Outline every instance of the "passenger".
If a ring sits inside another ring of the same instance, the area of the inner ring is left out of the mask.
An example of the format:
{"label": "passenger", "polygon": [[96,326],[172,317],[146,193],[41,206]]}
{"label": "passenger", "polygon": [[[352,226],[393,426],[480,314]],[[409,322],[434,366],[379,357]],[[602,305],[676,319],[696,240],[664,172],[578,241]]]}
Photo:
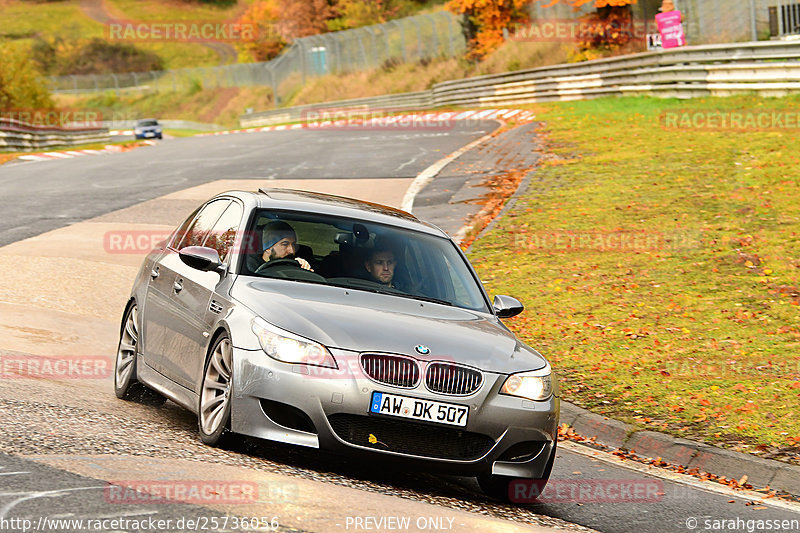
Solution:
{"label": "passenger", "polygon": [[377,247],[372,250],[364,263],[365,268],[369,274],[371,280],[386,286],[393,288],[397,288],[393,282],[396,264],[397,264],[393,250],[387,247]]}
{"label": "passenger", "polygon": [[293,228],[287,223],[279,220],[268,223],[264,228],[262,232],[262,241],[264,249],[262,257],[266,264],[273,260],[282,259],[293,259],[298,262],[300,267],[306,270],[313,271],[307,260],[296,256],[298,248],[296,234]]}

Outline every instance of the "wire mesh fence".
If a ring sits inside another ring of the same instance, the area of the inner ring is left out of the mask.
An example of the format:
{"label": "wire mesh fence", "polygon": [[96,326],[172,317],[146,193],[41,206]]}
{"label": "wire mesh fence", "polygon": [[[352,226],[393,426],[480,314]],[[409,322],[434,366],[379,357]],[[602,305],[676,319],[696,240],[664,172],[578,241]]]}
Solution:
{"label": "wire mesh fence", "polygon": [[[796,0],[674,0],[675,8],[682,12],[683,24],[688,44],[695,45],[763,40],[782,38],[800,38],[800,2]],[[553,4],[542,1],[531,3],[530,10],[532,20],[553,20],[574,19],[594,11],[593,2],[585,3],[576,10],[563,3]],[[639,25],[648,36],[657,33],[654,17],[662,6],[662,0],[639,0],[631,7],[634,22]]]}
{"label": "wire mesh fence", "polygon": [[54,93],[131,92],[172,91],[224,87],[267,86],[272,88],[276,105],[280,105],[283,98],[310,77],[314,77],[373,69],[388,64],[462,55],[466,49],[466,43],[457,17],[446,11],[394,20],[387,23],[297,39],[278,57],[268,62],[235,64],[218,66],[132,73],[63,76],[48,78]]}

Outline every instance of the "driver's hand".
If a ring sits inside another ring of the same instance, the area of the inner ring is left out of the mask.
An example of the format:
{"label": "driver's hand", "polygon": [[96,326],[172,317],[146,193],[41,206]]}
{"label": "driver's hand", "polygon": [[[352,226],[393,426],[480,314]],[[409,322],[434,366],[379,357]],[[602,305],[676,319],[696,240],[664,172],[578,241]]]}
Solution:
{"label": "driver's hand", "polygon": [[313,270],[307,260],[304,259],[299,257],[295,257],[295,259],[303,269],[308,270],[313,272]]}

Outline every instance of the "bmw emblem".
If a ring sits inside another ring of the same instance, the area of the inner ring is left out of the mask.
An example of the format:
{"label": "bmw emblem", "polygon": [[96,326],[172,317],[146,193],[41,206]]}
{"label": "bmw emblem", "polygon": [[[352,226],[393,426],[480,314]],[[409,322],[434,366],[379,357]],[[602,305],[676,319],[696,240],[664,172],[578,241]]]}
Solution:
{"label": "bmw emblem", "polygon": [[415,346],[415,351],[420,354],[423,355],[428,355],[432,352],[431,351],[427,346],[422,345],[419,345]]}

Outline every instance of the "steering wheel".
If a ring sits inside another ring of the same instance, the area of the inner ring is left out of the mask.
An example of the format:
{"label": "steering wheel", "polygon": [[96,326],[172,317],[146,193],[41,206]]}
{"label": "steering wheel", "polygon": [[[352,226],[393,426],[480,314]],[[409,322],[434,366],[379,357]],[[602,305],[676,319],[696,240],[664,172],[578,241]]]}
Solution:
{"label": "steering wheel", "polygon": [[272,260],[261,265],[256,269],[255,273],[260,273],[270,268],[278,266],[292,266],[298,268],[302,268],[299,262],[294,259],[286,258]]}

